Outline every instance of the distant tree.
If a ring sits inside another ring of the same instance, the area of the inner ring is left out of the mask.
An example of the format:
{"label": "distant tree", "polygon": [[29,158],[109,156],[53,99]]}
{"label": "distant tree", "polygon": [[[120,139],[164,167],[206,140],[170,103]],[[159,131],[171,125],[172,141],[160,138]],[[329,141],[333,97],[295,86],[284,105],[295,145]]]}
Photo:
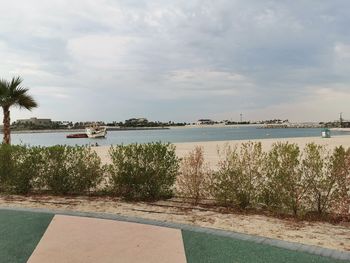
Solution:
{"label": "distant tree", "polygon": [[3,139],[3,143],[10,144],[11,140],[10,132],[10,109],[12,106],[16,106],[20,108],[24,108],[30,110],[38,106],[37,102],[35,101],[33,97],[27,94],[28,89],[21,86],[23,80],[19,77],[13,77],[11,81],[9,81],[2,79],[0,81],[0,105],[3,110],[3,126],[4,124],[3,131],[4,136]]}

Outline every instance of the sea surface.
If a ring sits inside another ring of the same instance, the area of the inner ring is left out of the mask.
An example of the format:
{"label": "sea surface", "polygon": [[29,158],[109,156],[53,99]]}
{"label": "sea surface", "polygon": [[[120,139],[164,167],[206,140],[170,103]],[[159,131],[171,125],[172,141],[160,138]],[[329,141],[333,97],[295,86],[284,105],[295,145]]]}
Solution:
{"label": "sea surface", "polygon": [[[153,142],[157,141],[174,143],[183,142],[216,141],[239,140],[278,138],[307,137],[316,137],[321,136],[322,129],[315,128],[261,129],[254,126],[228,126],[224,127],[183,128],[157,130],[139,130],[117,131],[108,131],[106,139],[91,139],[87,138],[73,139],[67,139],[66,135],[73,132],[28,133],[16,134],[12,134],[12,144],[23,144],[35,146],[50,146],[59,144],[62,145],[96,145],[94,144],[103,145],[140,143]],[[332,131],[332,136],[345,135],[341,132]]]}

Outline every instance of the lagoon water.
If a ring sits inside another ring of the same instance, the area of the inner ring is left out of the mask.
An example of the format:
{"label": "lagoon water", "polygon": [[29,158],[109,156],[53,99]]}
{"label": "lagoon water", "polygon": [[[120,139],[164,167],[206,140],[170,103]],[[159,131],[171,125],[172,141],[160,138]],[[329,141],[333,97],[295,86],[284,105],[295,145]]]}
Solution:
{"label": "lagoon water", "polygon": [[[86,145],[91,144],[106,145],[119,144],[142,143],[158,141],[175,143],[182,142],[218,141],[239,140],[278,138],[307,137],[320,137],[322,129],[318,128],[299,128],[277,129],[259,129],[254,126],[227,126],[225,127],[214,127],[192,128],[177,128],[161,130],[139,130],[117,131],[108,131],[106,139],[91,139],[87,138],[77,139],[67,139],[66,136],[69,132],[34,133],[12,134],[12,144],[19,144],[49,146],[60,144],[71,145]],[[332,136],[342,134],[339,132],[333,132]]]}

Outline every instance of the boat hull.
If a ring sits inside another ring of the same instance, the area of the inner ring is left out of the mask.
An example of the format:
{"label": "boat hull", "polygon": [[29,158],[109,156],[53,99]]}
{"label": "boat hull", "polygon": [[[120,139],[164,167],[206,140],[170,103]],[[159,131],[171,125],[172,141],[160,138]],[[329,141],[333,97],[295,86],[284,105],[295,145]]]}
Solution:
{"label": "boat hull", "polygon": [[82,133],[80,134],[70,134],[65,137],[67,138],[88,138],[87,134],[86,133]]}

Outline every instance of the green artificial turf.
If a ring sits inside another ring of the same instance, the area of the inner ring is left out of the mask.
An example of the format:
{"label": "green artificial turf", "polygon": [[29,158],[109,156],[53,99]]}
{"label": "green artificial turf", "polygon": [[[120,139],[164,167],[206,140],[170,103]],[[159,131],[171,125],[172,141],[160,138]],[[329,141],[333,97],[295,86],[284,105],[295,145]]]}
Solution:
{"label": "green artificial turf", "polygon": [[46,230],[54,215],[53,214],[37,213],[15,211],[3,210],[0,209],[0,263],[19,263],[26,262],[34,250]]}
{"label": "green artificial turf", "polygon": [[344,261],[313,255],[306,253],[298,252],[257,243],[246,241],[238,240],[226,237],[222,237],[214,235],[189,231],[182,231],[183,238],[187,260],[188,263],[212,263],[216,262],[223,263],[227,262],[232,263],[270,263],[274,262],[283,263],[291,262],[306,263],[344,263]]}

